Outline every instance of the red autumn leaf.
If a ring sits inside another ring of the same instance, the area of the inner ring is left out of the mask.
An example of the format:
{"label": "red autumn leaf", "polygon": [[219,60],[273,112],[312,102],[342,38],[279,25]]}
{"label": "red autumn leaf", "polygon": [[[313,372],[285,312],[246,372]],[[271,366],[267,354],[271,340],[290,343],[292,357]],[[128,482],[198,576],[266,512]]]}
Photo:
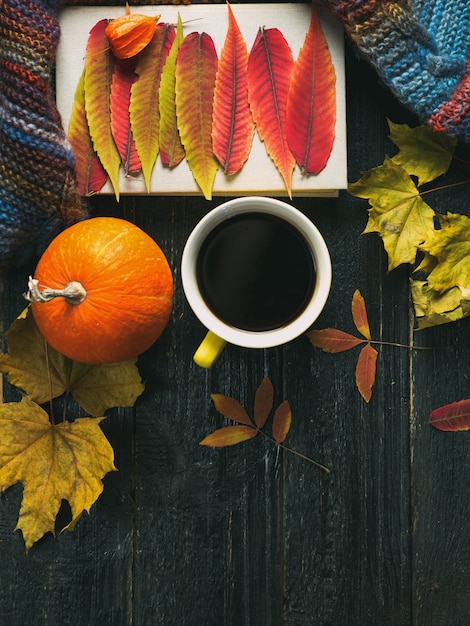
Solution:
{"label": "red autumn leaf", "polygon": [[247,79],[248,54],[244,40],[229,4],[227,4],[229,16],[229,25],[225,41],[219,61],[215,84],[212,133],[213,151],[227,175],[233,175],[239,171],[249,156],[254,132],[254,124],[248,100]]}
{"label": "red autumn leaf", "polygon": [[89,129],[94,148],[100,160],[110,179],[117,199],[119,199],[119,188],[118,177],[121,159],[111,132],[111,120],[110,95],[114,61],[105,33],[107,20],[101,20],[91,29],[86,50],[84,83],[85,95],[85,105]]}
{"label": "red autumn leaf", "polygon": [[183,40],[183,27],[180,15],[178,13],[178,23],[174,40],[161,74],[159,94],[160,114],[160,134],[159,138],[160,148],[160,156],[162,164],[169,167],[174,167],[180,163],[185,157],[185,153],[181,141],[177,125],[175,95],[175,73],[177,53]]}
{"label": "red autumn leaf", "polygon": [[82,72],[75,94],[68,131],[68,139],[71,145],[74,156],[78,193],[82,196],[89,196],[101,190],[108,178],[107,174],[102,165],[94,149],[91,141],[85,109],[84,76],[84,72]]}
{"label": "red autumn leaf", "polygon": [[248,97],[253,116],[260,139],[264,142],[268,153],[282,176],[289,195],[291,198],[292,176],[295,165],[295,159],[288,146],[286,135],[286,112],[287,98],[294,62],[291,49],[281,32],[277,28],[265,29],[260,28],[249,56],[248,63]]}
{"label": "red autumn leaf", "polygon": [[253,438],[258,434],[258,430],[251,426],[228,426],[217,430],[204,438],[199,444],[212,447],[222,447],[234,445]]}
{"label": "red autumn leaf", "polygon": [[252,426],[253,423],[243,406],[234,398],[220,394],[210,394],[217,411],[226,418],[239,423]]}
{"label": "red autumn leaf", "polygon": [[362,296],[359,290],[356,290],[353,295],[352,304],[352,314],[355,325],[358,330],[367,340],[371,341],[371,334],[368,319],[364,298]]}
{"label": "red autumn leaf", "polygon": [[135,73],[135,59],[126,59],[124,60],[118,60],[115,64],[112,78],[110,98],[111,118],[111,126],[112,134],[119,152],[124,170],[126,175],[135,175],[139,173],[141,169],[141,165],[139,157],[136,150],[135,143],[131,131],[129,109],[130,104],[131,88],[137,77]]}
{"label": "red autumn leaf", "polygon": [[286,134],[289,147],[295,157],[297,163],[303,172],[317,174],[325,167],[332,149],[335,129],[336,111],[335,72],[327,42],[321,27],[316,8],[313,5],[310,26],[293,71],[287,102],[287,126]]}
{"label": "red autumn leaf", "polygon": [[376,350],[368,342],[360,352],[356,368],[356,385],[361,395],[367,403],[370,401],[372,393],[372,388],[375,382],[376,370],[376,362],[378,354]]}
{"label": "red autumn leaf", "polygon": [[256,425],[259,429],[263,428],[272,409],[273,405],[274,390],[272,383],[268,377],[265,377],[256,391],[254,405],[254,420]]}
{"label": "red autumn leaf", "polygon": [[136,68],[139,78],[132,87],[130,105],[130,118],[132,131],[141,163],[147,190],[150,190],[150,180],[152,172],[159,150],[159,130],[160,120],[159,97],[158,99],[161,74],[175,36],[174,25],[161,23],[157,25],[153,38],[144,51],[139,57]]}
{"label": "red autumn leaf", "polygon": [[212,148],[212,135],[213,95],[218,62],[217,53],[212,38],[206,33],[193,32],[186,36],[178,51],[175,76],[176,80],[175,85],[176,107],[178,126],[182,143],[184,147],[187,161],[192,173],[204,196],[209,201],[212,197],[212,187],[218,167]]}
{"label": "red autumn leaf", "polygon": [[466,399],[440,407],[432,411],[430,415],[430,424],[435,428],[442,431],[453,431],[451,432],[470,430],[470,399]]}
{"label": "red autumn leaf", "polygon": [[343,331],[330,328],[320,330],[313,330],[308,332],[307,336],[313,345],[328,353],[339,353],[351,349],[364,342],[364,340]]}
{"label": "red autumn leaf", "polygon": [[273,422],[272,431],[273,437],[277,443],[282,443],[286,438],[290,428],[292,420],[292,415],[289,403],[285,400],[277,409],[273,417]]}

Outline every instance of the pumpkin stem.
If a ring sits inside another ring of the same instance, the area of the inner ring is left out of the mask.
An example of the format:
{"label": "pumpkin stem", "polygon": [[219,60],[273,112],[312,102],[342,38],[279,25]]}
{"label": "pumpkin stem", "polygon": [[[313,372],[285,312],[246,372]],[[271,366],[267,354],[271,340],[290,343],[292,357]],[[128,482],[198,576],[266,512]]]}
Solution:
{"label": "pumpkin stem", "polygon": [[78,281],[70,281],[60,290],[48,288],[41,290],[38,288],[39,281],[30,276],[28,283],[28,292],[23,296],[30,302],[48,302],[57,297],[62,297],[67,303],[75,305],[81,303],[86,298],[87,293],[83,285]]}

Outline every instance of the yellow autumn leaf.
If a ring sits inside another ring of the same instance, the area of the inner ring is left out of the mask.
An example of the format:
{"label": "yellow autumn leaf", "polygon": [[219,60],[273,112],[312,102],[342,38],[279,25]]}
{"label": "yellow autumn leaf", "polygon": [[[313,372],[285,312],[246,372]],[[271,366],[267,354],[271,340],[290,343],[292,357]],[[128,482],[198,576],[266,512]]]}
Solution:
{"label": "yellow autumn leaf", "polygon": [[20,403],[7,403],[0,406],[0,492],[19,482],[23,484],[23,496],[17,526],[22,532],[27,550],[47,532],[54,533],[56,516],[64,499],[70,504],[72,519],[65,529],[72,529],[84,511],[88,512],[103,490],[102,478],[109,472],[115,470],[113,449],[105,437],[99,425],[103,418],[81,418],[72,423],[66,421],[52,426],[46,412],[25,396]]}
{"label": "yellow autumn leaf", "polygon": [[457,142],[457,140],[444,133],[436,133],[430,127],[422,126],[411,128],[405,124],[395,124],[389,120],[390,138],[399,149],[399,153],[391,158],[394,163],[403,167],[408,174],[416,176],[420,185],[430,182],[447,172],[450,165]]}
{"label": "yellow autumn leaf", "polygon": [[404,263],[414,263],[418,246],[432,237],[434,233],[434,211],[428,204],[423,201],[413,181],[403,168],[387,158],[382,165],[372,169],[364,174],[359,181],[350,185],[348,189],[351,194],[357,197],[368,199],[371,206],[369,213],[369,220],[364,232],[379,232],[388,255],[388,271]]}
{"label": "yellow autumn leaf", "polygon": [[463,299],[461,290],[457,287],[452,288],[442,293],[439,293],[429,288],[427,281],[415,280],[410,280],[411,292],[416,319],[416,326],[418,330],[455,321],[460,319],[470,314],[470,300]]}
{"label": "yellow autumn leaf", "polygon": [[470,239],[470,218],[461,214],[446,213],[448,214],[439,216],[440,228],[435,230],[432,237],[428,239],[421,247],[423,251],[435,258],[437,262],[427,277],[429,288],[440,293],[447,291],[453,287],[457,287],[461,290],[463,298],[470,299],[470,252],[468,243]]}
{"label": "yellow autumn leaf", "polygon": [[70,393],[73,397],[87,413],[97,416],[103,415],[108,408],[131,406],[144,389],[135,359],[123,362],[103,365],[90,365],[76,362],[69,359],[48,346],[46,352],[46,343],[31,314],[22,315],[11,326],[5,334],[8,345],[8,354],[0,354],[0,372],[7,374],[8,381],[24,391],[38,404],[42,404],[66,392]]}

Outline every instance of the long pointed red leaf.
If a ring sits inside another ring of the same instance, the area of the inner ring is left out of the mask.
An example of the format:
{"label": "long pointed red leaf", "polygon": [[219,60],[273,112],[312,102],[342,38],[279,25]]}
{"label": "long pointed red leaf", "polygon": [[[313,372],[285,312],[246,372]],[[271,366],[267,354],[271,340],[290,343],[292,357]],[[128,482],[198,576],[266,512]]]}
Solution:
{"label": "long pointed red leaf", "polygon": [[130,108],[130,114],[131,126],[137,149],[141,162],[147,189],[150,190],[150,178],[159,150],[159,127],[160,123],[159,94],[159,89],[161,74],[175,35],[174,25],[161,23],[157,25],[153,39],[140,56],[136,69],[140,79],[132,86]]}
{"label": "long pointed red leaf", "polygon": [[430,415],[430,424],[435,428],[442,431],[464,431],[470,429],[470,399],[466,399],[446,405],[433,410]]}
{"label": "long pointed red leaf", "polygon": [[287,101],[287,136],[288,144],[301,170],[306,173],[317,174],[325,167],[332,149],[335,132],[336,108],[335,71],[327,41],[322,30],[316,9],[313,5],[309,29],[294,68]]}
{"label": "long pointed red leaf", "polygon": [[85,105],[90,134],[94,148],[111,181],[117,199],[119,199],[119,186],[118,177],[121,160],[111,130],[111,120],[110,97],[111,85],[114,63],[113,57],[109,49],[109,45],[105,32],[107,20],[101,20],[91,29],[86,50],[84,87],[85,91]]}
{"label": "long pointed red leaf", "polygon": [[248,56],[246,45],[231,8],[228,3],[229,23],[226,37],[219,61],[215,84],[212,134],[213,150],[226,175],[233,175],[239,171],[249,156],[254,132],[254,124],[248,100],[247,76]]}
{"label": "long pointed red leaf", "polygon": [[208,201],[212,198],[212,189],[218,165],[212,149],[212,135],[213,95],[218,62],[217,54],[212,38],[206,33],[193,32],[186,36],[178,51],[176,66],[176,79],[175,88],[177,117],[181,140],[185,149],[187,162],[197,183]]}
{"label": "long pointed red leaf", "polygon": [[175,90],[175,79],[176,61],[179,48],[184,38],[182,21],[179,13],[175,37],[161,74],[159,94],[160,114],[160,134],[159,138],[160,146],[160,158],[163,165],[170,167],[174,167],[180,163],[185,157],[185,153],[180,137],[177,122],[176,113]]}
{"label": "long pointed red leaf", "polygon": [[89,196],[101,190],[108,178],[107,174],[97,156],[95,152],[91,141],[85,108],[84,75],[83,71],[76,89],[69,125],[68,134],[68,139],[71,145],[75,161],[75,171],[77,179],[77,187],[78,191],[81,196]]}
{"label": "long pointed red leaf", "polygon": [[126,175],[137,175],[141,169],[141,165],[132,134],[130,124],[129,108],[130,104],[131,88],[137,77],[135,70],[136,58],[117,60],[116,61],[112,78],[110,99],[111,115],[111,128],[114,139],[120,155],[122,164]]}
{"label": "long pointed red leaf", "polygon": [[249,56],[248,65],[248,90],[250,106],[260,139],[264,142],[269,155],[278,169],[284,181],[289,196],[291,196],[292,180],[292,175],[295,165],[295,159],[288,146],[286,135],[286,113],[287,99],[290,81],[294,66],[294,62],[291,50],[281,31],[276,28],[265,29],[260,28]]}

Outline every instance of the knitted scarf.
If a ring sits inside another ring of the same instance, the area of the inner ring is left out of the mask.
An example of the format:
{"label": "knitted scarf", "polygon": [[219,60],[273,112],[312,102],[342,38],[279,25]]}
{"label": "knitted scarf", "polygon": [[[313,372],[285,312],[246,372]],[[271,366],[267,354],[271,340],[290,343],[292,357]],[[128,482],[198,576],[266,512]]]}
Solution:
{"label": "knitted scarf", "polygon": [[445,132],[464,141],[470,141],[470,0],[324,0],[324,4],[341,20],[347,33],[363,57],[369,61],[399,101],[416,113],[421,122],[427,124],[437,132]]}

